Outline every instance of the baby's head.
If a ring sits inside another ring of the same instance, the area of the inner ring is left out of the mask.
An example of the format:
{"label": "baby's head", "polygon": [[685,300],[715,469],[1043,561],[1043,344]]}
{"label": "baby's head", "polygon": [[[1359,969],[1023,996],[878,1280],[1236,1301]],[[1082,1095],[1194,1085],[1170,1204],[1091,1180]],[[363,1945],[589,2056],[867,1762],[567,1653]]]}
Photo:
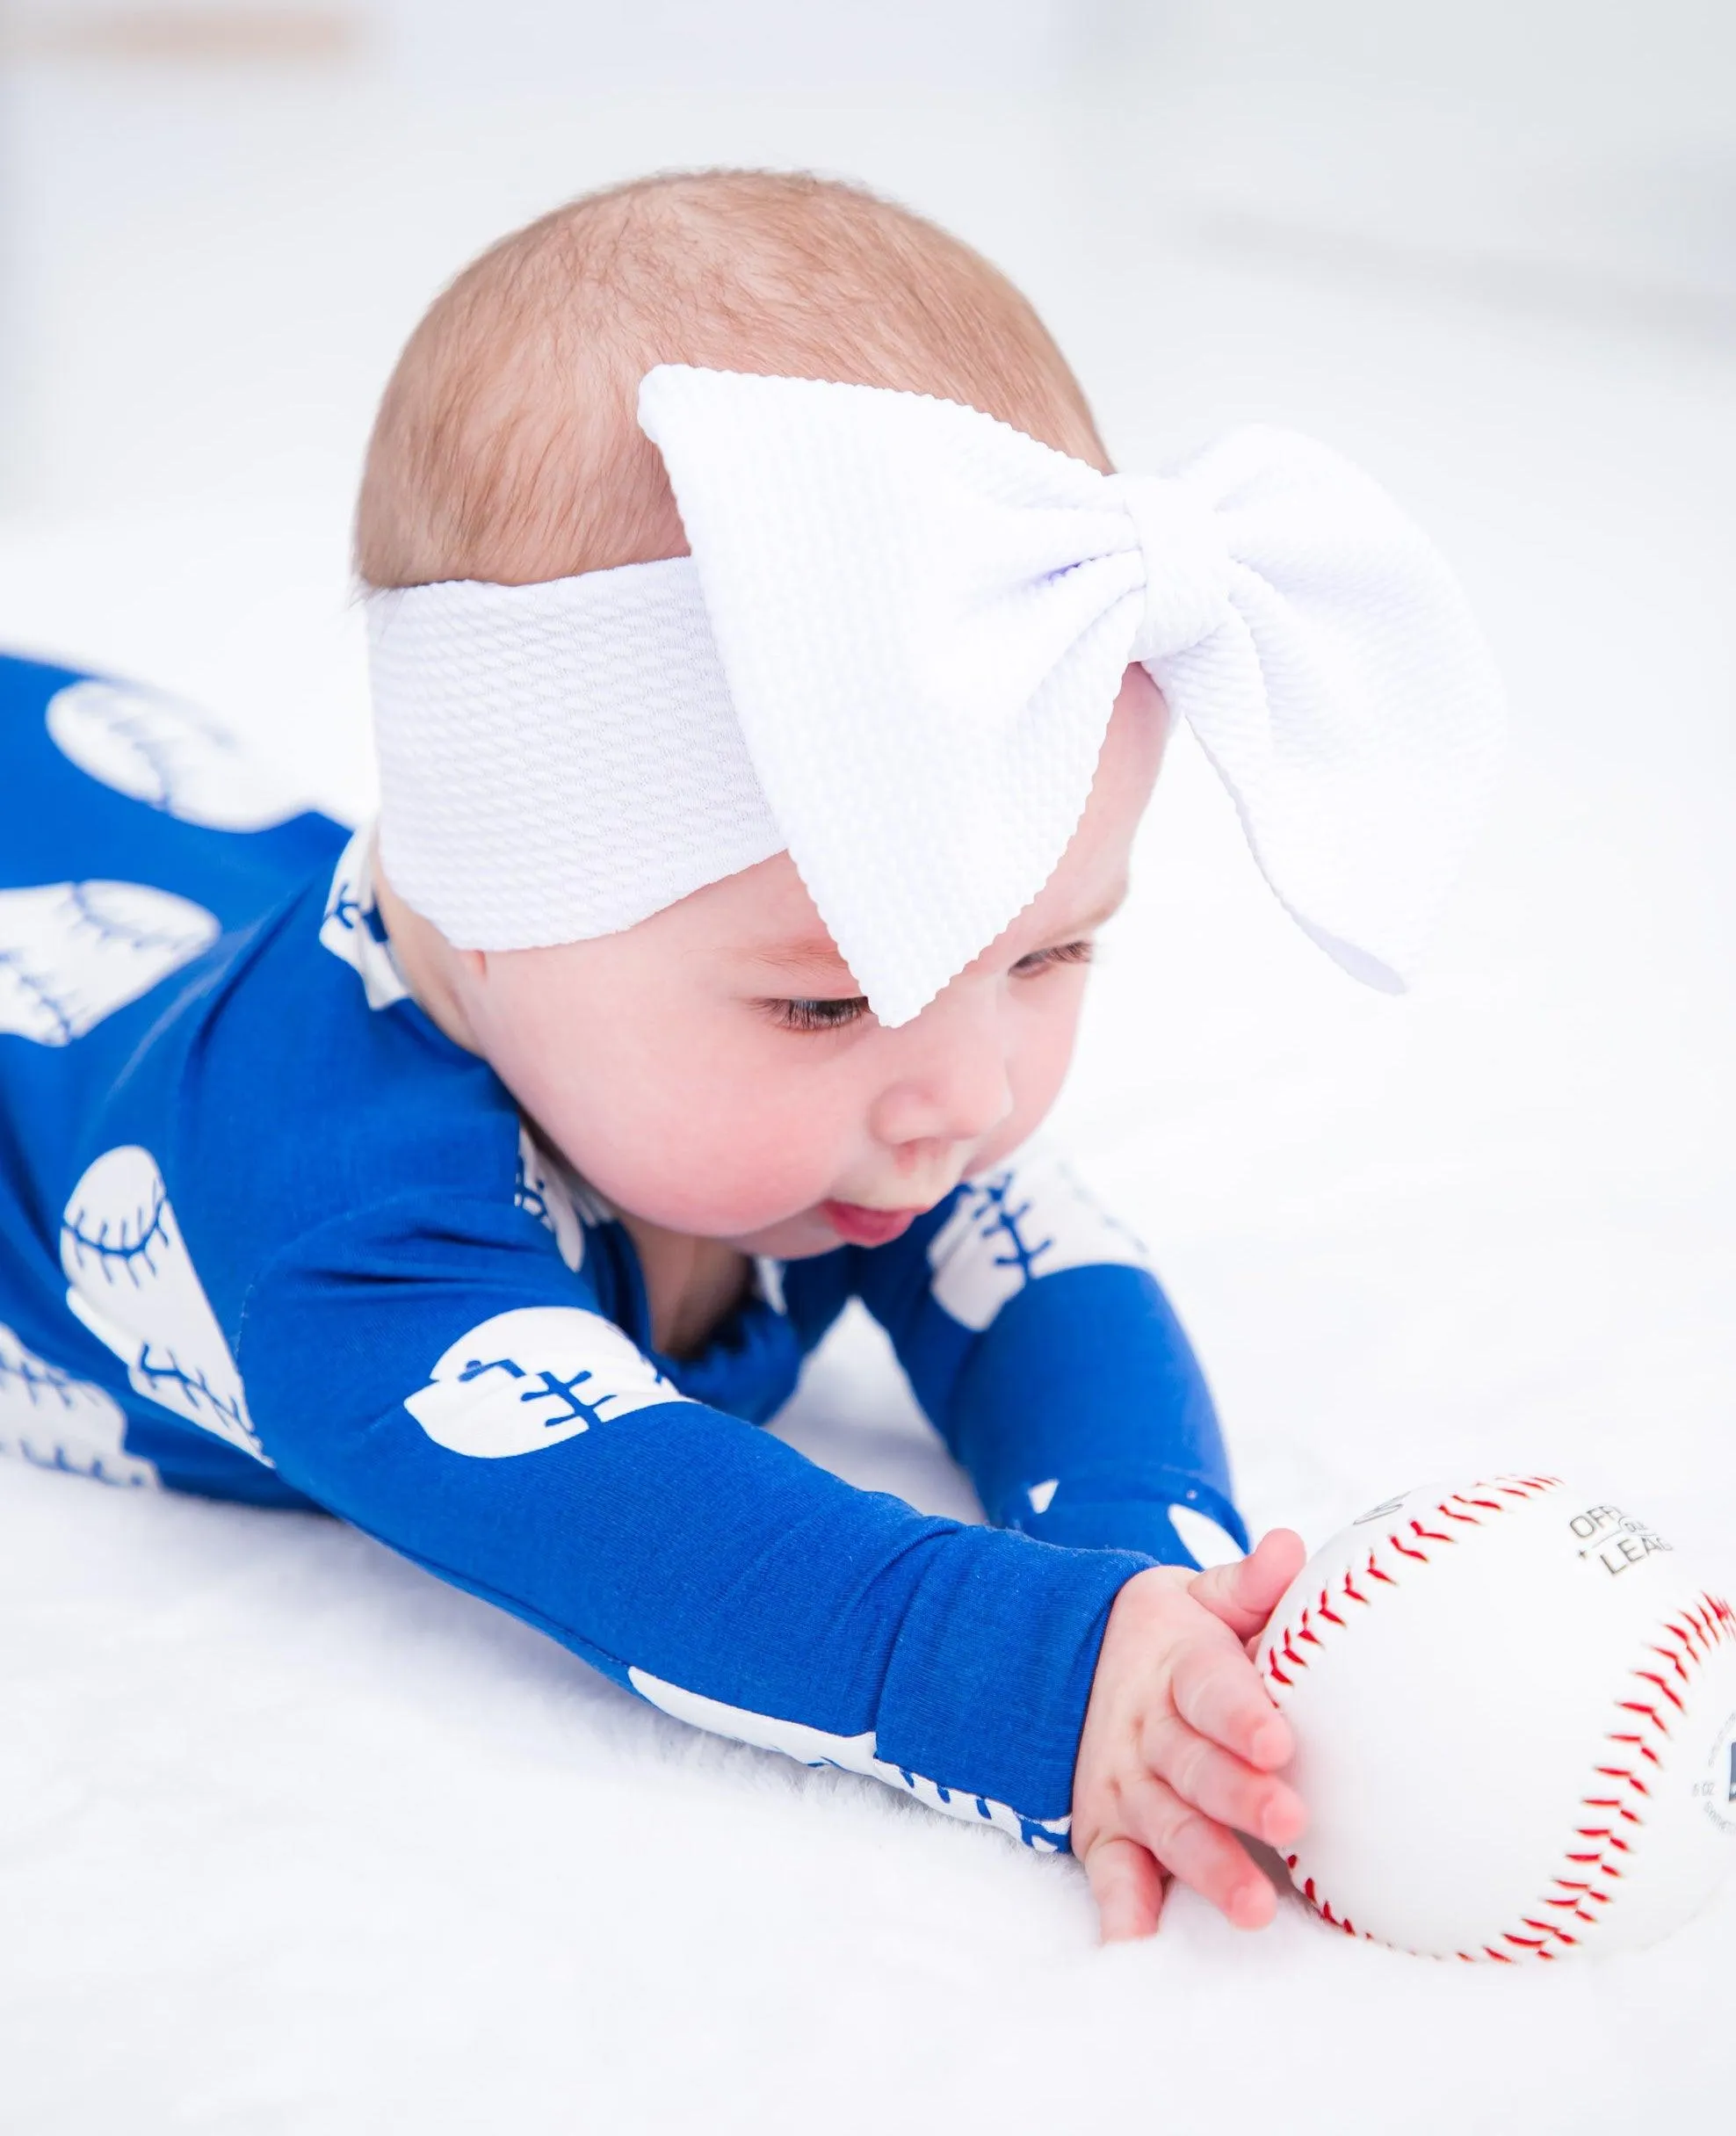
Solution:
{"label": "baby's head", "polygon": [[[1158,772],[1164,707],[1143,669],[1126,669],[1083,813],[1059,863],[1031,901],[918,1013],[893,1027],[871,1013],[788,852],[774,852],[613,931],[529,949],[459,948],[382,880],[380,899],[412,988],[453,1037],[486,1056],[543,1133],[603,1195],[644,1222],[787,1259],[881,1237],[1027,1137],[1054,1101],[1072,1047],[1093,936],[1123,896],[1133,834]],[[1108,466],[1081,391],[1031,308],[986,261],[929,223],[857,190],[807,177],[720,172],[648,181],[578,201],[503,242],[466,271],[416,329],[387,391],[368,456],[358,519],[358,572],[376,590],[467,581],[523,587],[684,555],[689,546],[662,457],[638,420],[640,381],[659,364],[892,388],[972,406],[1093,469]],[[553,825],[586,805],[577,792],[544,797]]]}
{"label": "baby's head", "polygon": [[1477,823],[1500,750],[1499,696],[1480,637],[1443,560],[1376,486],[1324,447],[1277,431],[1231,431],[1169,476],[1110,472],[1079,387],[1029,306],[986,262],[923,221],[846,186],[728,172],[647,182],[579,202],[503,243],[461,276],[415,333],[385,397],[363,484],[358,562],[369,586],[382,786],[382,907],[412,988],[450,1032],[486,1056],[546,1136],[627,1218],[785,1258],[879,1238],[1025,1138],[1047,1111],[1067,1065],[1093,932],[1118,901],[1171,714],[1188,724],[1232,795],[1257,865],[1302,930],[1357,978],[1400,991]]}

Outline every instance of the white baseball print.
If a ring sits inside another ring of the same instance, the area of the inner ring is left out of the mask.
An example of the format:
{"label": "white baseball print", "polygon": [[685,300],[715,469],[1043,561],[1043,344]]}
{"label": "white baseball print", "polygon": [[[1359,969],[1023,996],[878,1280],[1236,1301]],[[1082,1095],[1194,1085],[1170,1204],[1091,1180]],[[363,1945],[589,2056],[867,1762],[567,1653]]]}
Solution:
{"label": "white baseball print", "polygon": [[130,1383],[141,1395],[271,1466],[252,1426],[239,1373],[185,1245],[158,1165],[147,1149],[129,1144],[109,1150],[86,1169],[68,1203],[61,1226],[61,1257],[69,1285],[67,1304],[76,1317],[127,1365]]}
{"label": "white baseball print", "polygon": [[0,1452],[22,1458],[35,1466],[54,1468],[120,1487],[154,1487],[159,1480],[154,1465],[125,1451],[126,1418],[120,1408],[104,1389],[74,1376],[37,1354],[9,1327],[0,1323]]}
{"label": "white baseball print", "polygon": [[86,880],[0,891],[0,1030],[51,1047],[68,1045],[206,949],[221,932],[216,917],[196,903],[151,886],[125,881]]}
{"label": "white baseball print", "polygon": [[561,1160],[541,1147],[528,1127],[521,1124],[514,1202],[553,1235],[563,1262],[575,1273],[584,1265],[586,1226],[597,1228],[610,1219],[606,1207]]}
{"label": "white baseball print", "polygon": [[201,712],[167,695],[128,684],[92,677],[66,686],[50,700],[46,715],[48,734],[64,756],[98,782],[188,823],[226,830],[253,831],[288,821],[307,806],[250,759],[227,729]]}
{"label": "white baseball print", "polygon": [[449,1347],[435,1364],[428,1384],[406,1397],[405,1406],[431,1439],[454,1452],[477,1459],[512,1458],[542,1450],[646,1408],[681,1402],[685,1399],[611,1320],[580,1307],[552,1306],[514,1308],[482,1321]]}
{"label": "white baseball print", "polygon": [[987,1329],[1004,1306],[1032,1280],[1068,1269],[1110,1264],[1146,1265],[1139,1242],[1098,1207],[1061,1161],[1039,1142],[994,1169],[964,1184],[952,1213],[928,1245],[931,1294],[951,1317],[973,1330]]}
{"label": "white baseball print", "polygon": [[1639,1946],[1666,1934],[1698,1910],[1736,1856],[1736,1613],[1639,1514],[1546,1475],[1512,1475],[1414,1489],[1370,1510],[1317,1552],[1280,1602],[1256,1650],[1262,1681],[1294,1730],[1298,1754],[1287,1776],[1303,1796],[1311,1822],[1288,1862],[1295,1886],[1327,1923],[1421,1955],[1516,1964]]}
{"label": "white baseball print", "polygon": [[960,1792],[880,1757],[874,1730],[848,1736],[714,1700],[631,1666],[628,1680],[642,1698],[669,1715],[698,1728],[784,1756],[809,1767],[832,1767],[871,1778],[907,1792],[944,1814],[972,1823],[987,1822],[1039,1851],[1060,1852],[1069,1829],[1070,1817],[1045,1821],[1026,1817],[997,1799]]}
{"label": "white baseball print", "polygon": [[387,1010],[409,995],[379,914],[373,879],[373,828],[365,824],[351,836],[338,860],[328,894],[319,938],[322,945],[358,974],[369,1007],[375,1010]]}

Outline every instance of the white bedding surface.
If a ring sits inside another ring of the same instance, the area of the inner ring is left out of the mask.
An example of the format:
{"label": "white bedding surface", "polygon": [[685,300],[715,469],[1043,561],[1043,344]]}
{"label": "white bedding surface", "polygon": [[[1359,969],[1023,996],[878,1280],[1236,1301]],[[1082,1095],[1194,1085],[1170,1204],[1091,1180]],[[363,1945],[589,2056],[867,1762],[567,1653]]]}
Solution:
{"label": "white bedding surface", "polygon": [[[445,122],[358,99],[317,118],[286,95],[141,112],[122,91],[43,79],[14,94],[18,270],[33,308],[39,496],[0,520],[0,639],[135,671],[221,708],[337,808],[365,805],[358,633],[343,604],[344,493],[372,394],[421,296],[469,247],[565,192],[630,168],[720,156],[852,166],[962,226],[1031,285],[1094,391],[1112,447],[1127,465],[1248,416],[1311,427],[1370,463],[1441,536],[1481,605],[1512,687],[1517,741],[1507,793],[1424,990],[1406,1004],[1362,998],[1291,931],[1256,880],[1207,772],[1179,749],[1146,830],[1135,901],[1111,937],[1060,1127],[1092,1181],[1152,1243],[1218,1391],[1249,1514],[1311,1535],[1423,1473],[1540,1465],[1619,1489],[1736,1578],[1736,1326],[1732,654],[1736,394],[1727,348],[1306,275],[1176,236],[1080,162],[1073,119],[957,111],[937,134],[872,111],[526,110]],[[330,1523],[117,1492],[7,1465],[0,1485],[0,2130],[231,2132],[1209,2128],[1447,2130],[1696,2127],[1727,2098],[1736,1892],[1655,1951],[1528,1973],[1432,1965],[1333,1937],[1291,1906],[1269,1933],[1239,1937],[1183,1893],[1152,1945],[1098,1951],[1081,1877],[857,1781],[695,1736],[597,1680],[548,1642]],[[974,1517],[869,1329],[851,1322],[818,1362],[780,1430],[850,1477]]]}

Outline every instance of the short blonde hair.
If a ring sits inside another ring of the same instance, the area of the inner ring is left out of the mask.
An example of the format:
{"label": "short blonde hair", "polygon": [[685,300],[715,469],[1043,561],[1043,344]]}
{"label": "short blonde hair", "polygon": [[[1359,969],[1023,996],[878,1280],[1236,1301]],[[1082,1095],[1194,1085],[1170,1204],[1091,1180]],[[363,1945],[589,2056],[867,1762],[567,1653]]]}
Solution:
{"label": "short blonde hair", "polygon": [[716,170],[655,177],[579,199],[494,245],[438,296],[411,337],[387,385],[369,445],[356,522],[356,567],[365,584],[393,588],[465,577],[523,584],[685,553],[686,544],[660,457],[636,425],[638,381],[662,361],[918,390],[974,405],[1057,448],[1107,467],[1088,403],[1059,350],[1025,298],[980,254],[920,217],[855,186],[803,175]]}

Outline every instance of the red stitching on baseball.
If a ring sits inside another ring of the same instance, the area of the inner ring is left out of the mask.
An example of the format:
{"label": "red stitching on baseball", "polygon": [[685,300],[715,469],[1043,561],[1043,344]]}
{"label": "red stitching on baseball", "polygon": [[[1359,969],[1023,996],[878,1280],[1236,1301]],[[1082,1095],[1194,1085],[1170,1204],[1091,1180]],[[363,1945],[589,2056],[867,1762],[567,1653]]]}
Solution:
{"label": "red stitching on baseball", "polygon": [[1640,1794],[1649,1798],[1650,1789],[1639,1777],[1625,1767],[1608,1766],[1601,1765],[1594,1768],[1595,1772],[1602,1777],[1623,1779]]}
{"label": "red stitching on baseball", "polygon": [[[1584,1797],[1581,1807],[1615,1814],[1609,1824],[1574,1828],[1574,1837],[1600,1843],[1589,1850],[1567,1850],[1563,1863],[1587,1874],[1556,1873],[1538,1907],[1557,1908],[1595,1926],[1615,1894],[1594,1883],[1595,1877],[1620,1882],[1624,1871],[1610,1855],[1630,1855],[1631,1843],[1617,1833],[1615,1824],[1641,1825],[1644,1815],[1618,1797]],[[1685,1685],[1718,1646],[1736,1640],[1736,1609],[1723,1597],[1704,1593],[1658,1628],[1660,1636],[1675,1641],[1680,1652],[1652,1643],[1646,1647]],[[1473,1486],[1436,1508],[1442,1517],[1481,1525],[1475,1514],[1455,1512],[1454,1504],[1494,1514],[1508,1510],[1502,1500],[1528,1503],[1543,1491],[1561,1488],[1559,1477],[1506,1477]],[[1330,1589],[1322,1589],[1318,1605],[1305,1606],[1297,1623],[1271,1637],[1267,1657],[1269,1676],[1289,1689],[1292,1681],[1277,1666],[1278,1651],[1298,1669],[1307,1664],[1293,1649],[1297,1638],[1324,1646],[1309,1624],[1315,1609],[1322,1620],[1343,1629],[1346,1621],[1329,1607]],[[1537,1931],[1531,1937],[1504,1930],[1498,1939],[1543,1960],[1556,1959],[1555,1944],[1577,1948],[1580,1939],[1555,1922],[1522,1915],[1520,1926]],[[1313,1877],[1305,1878],[1301,1894],[1327,1924],[1374,1941],[1371,1930],[1358,1930],[1317,1893]],[[1631,1728],[1609,1731],[1605,1740],[1658,1770],[1662,1760],[1642,1734]],[[1643,1718],[1668,1741],[1672,1731],[1655,1702],[1642,1697],[1617,1700],[1617,1713]],[[1649,1801],[1652,1789],[1632,1765],[1602,1763],[1592,1769],[1599,1778],[1619,1782]],[[1636,1665],[1630,1676],[1684,1713],[1686,1703],[1654,1669]],[[1477,1952],[1460,1951],[1455,1955],[1466,1962],[1518,1962],[1492,1941]],[[1378,1548],[1371,1549],[1363,1577],[1391,1588],[1400,1582],[1378,1562]],[[1341,1582],[1344,1597],[1368,1607],[1372,1604],[1347,1570]],[[1433,1560],[1392,1533],[1386,1542],[1401,1554],[1426,1564]],[[1410,1530],[1420,1539],[1453,1542],[1451,1533],[1436,1533],[1413,1518]],[[1287,1868],[1297,1870],[1300,1856],[1285,1857]]]}
{"label": "red stitching on baseball", "polygon": [[1681,1712],[1686,1712],[1685,1704],[1665,1679],[1654,1671],[1638,1669],[1633,1673],[1652,1684]]}

